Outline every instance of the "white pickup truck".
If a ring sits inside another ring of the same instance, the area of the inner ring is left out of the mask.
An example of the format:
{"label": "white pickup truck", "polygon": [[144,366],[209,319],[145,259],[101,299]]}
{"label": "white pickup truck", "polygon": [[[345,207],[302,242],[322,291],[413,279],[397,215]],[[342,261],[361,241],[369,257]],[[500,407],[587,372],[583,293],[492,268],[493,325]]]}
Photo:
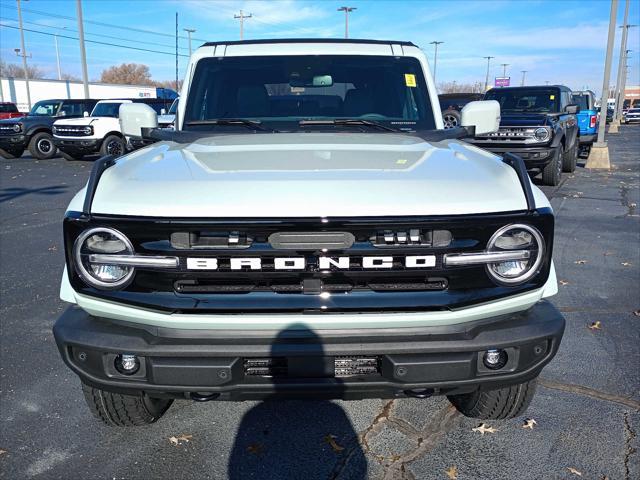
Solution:
{"label": "white pickup truck", "polygon": [[498,156],[460,140],[499,129],[500,110],[496,101],[470,102],[461,112],[460,127],[444,130],[436,90],[424,53],[411,42],[364,40],[295,40],[290,39],[207,43],[191,56],[173,130],[159,129],[156,113],[145,105],[125,104],[120,107],[121,132],[148,145],[127,155],[108,155],[96,162],[86,187],[70,202],[64,220],[66,263],[60,295],[70,306],[53,327],[63,361],[80,377],[89,408],[108,425],[139,425],[157,421],[177,398],[201,401],[276,398],[395,398],[446,395],[461,413],[475,418],[509,418],[523,414],[533,396],[538,374],[557,352],[564,330],[564,318],[547,299],[558,292],[552,258],[554,216],[546,196],[531,183],[522,159],[508,153]]}

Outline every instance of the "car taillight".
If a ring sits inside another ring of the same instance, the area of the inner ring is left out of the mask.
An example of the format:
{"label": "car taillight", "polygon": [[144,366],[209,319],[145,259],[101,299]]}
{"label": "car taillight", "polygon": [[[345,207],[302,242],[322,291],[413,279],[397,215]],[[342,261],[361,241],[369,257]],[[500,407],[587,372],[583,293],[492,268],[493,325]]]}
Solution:
{"label": "car taillight", "polygon": [[597,116],[595,115],[591,115],[590,118],[590,128],[594,128],[596,126]]}

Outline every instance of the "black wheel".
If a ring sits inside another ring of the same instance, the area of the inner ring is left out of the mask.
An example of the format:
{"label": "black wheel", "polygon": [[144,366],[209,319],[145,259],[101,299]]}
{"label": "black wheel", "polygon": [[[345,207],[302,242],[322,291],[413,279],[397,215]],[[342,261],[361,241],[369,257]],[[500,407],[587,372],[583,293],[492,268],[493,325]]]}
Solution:
{"label": "black wheel", "polygon": [[82,160],[85,156],[81,154],[71,155],[60,150],[60,152],[59,152],[64,159],[68,161],[73,161]]}
{"label": "black wheel", "polygon": [[536,378],[531,381],[495,390],[485,391],[476,391],[468,394],[447,396],[449,400],[459,412],[468,417],[483,419],[505,419],[517,417],[523,414],[528,407],[535,393],[536,385]]}
{"label": "black wheel", "polygon": [[460,125],[461,117],[460,113],[454,110],[448,110],[442,113],[444,125],[444,129],[450,129],[458,127]]}
{"label": "black wheel", "polygon": [[570,173],[575,171],[577,163],[577,146],[575,142],[574,144],[569,150],[564,153],[562,163],[562,171],[565,172]]}
{"label": "black wheel", "polygon": [[554,151],[552,160],[543,169],[542,174],[543,184],[551,186],[556,186],[560,183],[562,168],[562,156],[561,151],[562,147],[557,147]]}
{"label": "black wheel", "polygon": [[104,140],[101,147],[100,151],[101,155],[109,155],[120,156],[125,153],[125,140],[119,136],[113,135],[108,135]]}
{"label": "black wheel", "polygon": [[156,399],[144,395],[136,396],[113,393],[81,384],[86,402],[94,416],[109,426],[139,426],[153,423],[163,416],[174,400]]}
{"label": "black wheel", "polygon": [[25,149],[21,148],[19,149],[12,149],[10,150],[0,149],[0,156],[1,156],[6,159],[10,159],[19,158],[21,157]]}
{"label": "black wheel", "polygon": [[57,147],[54,145],[52,135],[46,132],[39,132],[34,135],[31,140],[28,147],[29,151],[33,157],[42,160],[53,158],[57,152]]}

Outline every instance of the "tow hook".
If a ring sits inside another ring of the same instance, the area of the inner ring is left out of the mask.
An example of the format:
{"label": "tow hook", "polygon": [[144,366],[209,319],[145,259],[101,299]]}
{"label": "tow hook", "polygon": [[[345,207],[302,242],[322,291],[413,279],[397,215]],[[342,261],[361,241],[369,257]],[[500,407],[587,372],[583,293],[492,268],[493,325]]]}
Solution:
{"label": "tow hook", "polygon": [[200,402],[205,402],[217,399],[220,395],[219,393],[214,393],[207,395],[201,394],[197,392],[193,392],[190,394],[190,398],[195,401]]}
{"label": "tow hook", "polygon": [[405,395],[409,397],[423,399],[431,397],[434,393],[434,389],[430,389],[426,388],[428,389],[420,389],[406,390],[404,391]]}

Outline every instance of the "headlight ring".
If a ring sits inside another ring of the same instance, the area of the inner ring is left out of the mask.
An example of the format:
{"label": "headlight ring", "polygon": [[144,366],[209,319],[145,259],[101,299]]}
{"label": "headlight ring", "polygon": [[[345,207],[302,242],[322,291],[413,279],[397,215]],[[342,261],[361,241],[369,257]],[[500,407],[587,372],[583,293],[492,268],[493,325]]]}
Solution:
{"label": "headlight ring", "polygon": [[[537,274],[545,255],[545,243],[542,234],[534,227],[523,224],[511,224],[498,229],[492,236],[487,245],[487,252],[516,250],[531,250],[532,255],[529,259],[486,264],[487,272],[493,280],[500,284],[512,286],[524,283]],[[511,235],[506,235],[511,232],[515,232]]]}

